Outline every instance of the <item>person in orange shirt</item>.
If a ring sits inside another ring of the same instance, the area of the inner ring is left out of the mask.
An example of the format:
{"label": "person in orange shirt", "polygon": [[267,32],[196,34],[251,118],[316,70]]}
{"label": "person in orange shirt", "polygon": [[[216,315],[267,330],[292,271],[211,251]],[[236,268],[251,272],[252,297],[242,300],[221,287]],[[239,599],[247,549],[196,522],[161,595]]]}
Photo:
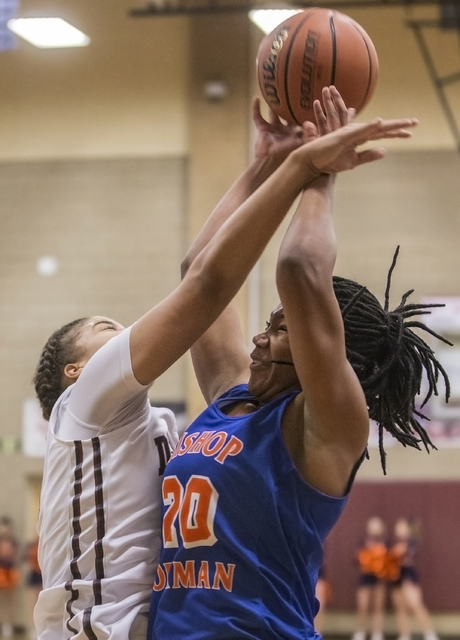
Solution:
{"label": "person in orange shirt", "polygon": [[34,541],[30,542],[26,547],[24,559],[27,565],[26,585],[27,589],[26,595],[27,619],[27,627],[30,640],[35,640],[37,636],[33,620],[33,611],[39,594],[42,588],[42,575],[38,560],[38,536]]}
{"label": "person in orange shirt", "polygon": [[394,542],[389,553],[399,562],[399,577],[390,583],[392,600],[395,611],[399,636],[398,640],[410,640],[411,635],[410,628],[410,619],[412,615],[416,618],[423,633],[424,640],[439,640],[433,626],[427,609],[424,602],[419,576],[414,563],[418,548],[418,523],[405,518],[400,518],[396,523],[394,529]]}
{"label": "person in orange shirt", "polygon": [[386,587],[385,579],[386,573],[387,549],[386,540],[386,526],[380,517],[374,516],[367,521],[365,539],[357,554],[360,569],[359,584],[356,596],[357,607],[356,630],[353,636],[353,640],[364,640],[367,630],[369,617],[370,618],[371,640],[383,640],[383,628]]}

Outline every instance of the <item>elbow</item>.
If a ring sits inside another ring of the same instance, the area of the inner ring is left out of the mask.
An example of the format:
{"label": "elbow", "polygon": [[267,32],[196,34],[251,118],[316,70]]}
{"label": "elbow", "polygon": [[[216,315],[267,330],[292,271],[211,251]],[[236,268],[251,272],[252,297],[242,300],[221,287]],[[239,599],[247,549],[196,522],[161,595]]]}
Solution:
{"label": "elbow", "polygon": [[312,255],[308,256],[299,249],[292,247],[289,251],[280,253],[277,264],[276,273],[276,278],[278,289],[286,291],[292,289],[299,290],[300,288],[314,290],[322,288],[326,280],[331,281],[334,262],[319,256]]}
{"label": "elbow", "polygon": [[291,247],[286,251],[281,250],[278,257],[277,266],[277,275],[289,279],[307,278],[314,277],[315,272],[320,268],[320,261],[316,260],[310,255],[309,255],[299,247]]}
{"label": "elbow", "polygon": [[192,260],[189,254],[187,254],[181,263],[180,267],[181,279],[184,279],[185,276],[189,270],[192,263]]}
{"label": "elbow", "polygon": [[189,265],[182,263],[181,269],[184,267],[182,274],[183,279],[186,279],[191,289],[195,291],[197,296],[204,308],[208,306],[215,308],[221,311],[236,293],[238,288],[234,281],[225,270],[216,264],[210,265],[202,265],[200,259],[194,261]]}

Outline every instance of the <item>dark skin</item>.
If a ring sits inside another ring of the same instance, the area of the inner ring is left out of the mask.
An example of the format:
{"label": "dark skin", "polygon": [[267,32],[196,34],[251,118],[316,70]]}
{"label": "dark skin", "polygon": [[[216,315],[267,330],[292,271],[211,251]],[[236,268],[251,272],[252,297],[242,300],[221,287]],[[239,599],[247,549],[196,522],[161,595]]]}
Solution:
{"label": "dark skin", "polygon": [[[248,355],[232,311],[228,310],[191,351],[199,380],[214,384],[204,356],[212,350],[215,363],[221,363],[219,388],[213,387],[211,401],[233,385],[247,382],[249,390],[262,404],[294,390],[299,392],[288,406],[282,420],[282,432],[287,449],[299,472],[306,482],[328,495],[339,497],[345,494],[353,470],[367,443],[369,427],[368,413],[362,388],[346,356],[342,317],[332,288],[332,271],[335,255],[335,244],[330,212],[330,200],[333,178],[321,177],[304,194],[281,246],[277,269],[277,285],[284,306],[271,314],[266,330],[253,338],[254,350]],[[257,410],[260,404],[234,404],[229,415],[236,416]],[[305,258],[304,251],[298,242],[307,242],[310,259]],[[294,366],[273,361],[293,362]],[[227,340],[221,341],[222,330]]]}
{"label": "dark skin", "polygon": [[[251,354],[252,362],[250,366],[251,374],[248,383],[248,390],[255,396],[260,399],[259,403],[247,402],[234,404],[226,414],[234,417],[253,413],[263,404],[280,396],[292,392],[301,391],[300,383],[293,365],[287,325],[282,307],[280,305],[272,312],[265,331],[253,337],[255,348]],[[305,457],[304,450],[303,423],[302,416],[299,416],[299,402],[295,400],[288,405],[283,418],[282,431],[284,440],[289,453],[301,475],[305,475],[304,464]]]}
{"label": "dark skin", "polygon": [[[200,386],[209,404],[235,385],[248,382],[250,392],[261,402],[255,403],[237,403],[231,407],[229,415],[236,416],[257,411],[261,404],[289,391],[300,391],[287,408],[282,420],[282,431],[285,443],[292,459],[304,480],[325,494],[341,498],[346,492],[350,478],[367,444],[369,428],[369,418],[362,388],[346,356],[343,322],[332,284],[332,276],[336,255],[336,244],[332,216],[333,175],[323,175],[310,182],[304,192],[281,245],[277,266],[277,287],[283,307],[272,313],[266,330],[254,338],[255,349],[248,355],[235,310],[229,306],[216,322],[192,348],[193,363]],[[210,235],[237,202],[246,199],[257,186],[255,176],[261,176],[260,166],[267,167],[276,157],[284,137],[294,138],[293,128],[283,124],[272,114],[270,122],[263,121],[257,112],[255,121],[259,131],[258,152],[252,168],[223,199],[211,217],[208,229]],[[315,104],[319,135],[349,126],[350,115],[337,91],[331,87],[323,91],[324,112],[319,102]],[[383,149],[374,149],[358,152],[354,143],[347,151],[347,169],[384,157]],[[389,137],[406,137],[411,134],[397,127],[389,133]],[[186,261],[190,261],[202,245],[195,243]],[[310,126],[304,130],[306,135],[314,135]],[[271,361],[291,361],[294,366]],[[332,167],[328,174],[336,173]]]}
{"label": "dark skin", "polygon": [[[271,313],[266,330],[253,338],[255,349],[251,352],[250,377],[247,381],[247,373],[243,382],[248,382],[248,389],[260,402],[243,402],[232,404],[226,414],[235,417],[255,412],[262,405],[280,396],[293,392],[299,392],[287,407],[281,425],[284,442],[292,460],[303,478],[318,488],[338,497],[344,494],[351,474],[366,445],[368,432],[368,420],[367,409],[359,402],[363,411],[361,425],[365,439],[362,449],[358,443],[349,459],[343,464],[344,472],[338,473],[327,465],[331,462],[337,464],[336,453],[329,454],[329,442],[323,443],[323,438],[317,436],[316,427],[309,412],[295,366],[291,366],[293,359],[289,338],[288,327],[283,309],[281,305]],[[358,393],[358,402],[361,395],[359,386]],[[358,455],[354,458],[354,451],[358,451]],[[349,443],[345,442],[345,452]],[[337,491],[333,491],[335,486],[339,487]],[[358,424],[352,426],[357,429]]]}
{"label": "dark skin", "polygon": [[[248,384],[249,391],[261,401],[258,402],[236,403],[224,412],[228,415],[234,417],[254,412],[262,405],[279,396],[292,391],[300,391],[301,387],[293,365],[284,313],[281,306],[272,312],[270,319],[264,331],[253,338],[255,347],[250,356],[252,361],[249,366],[251,374]],[[273,359],[279,361],[274,364]]]}

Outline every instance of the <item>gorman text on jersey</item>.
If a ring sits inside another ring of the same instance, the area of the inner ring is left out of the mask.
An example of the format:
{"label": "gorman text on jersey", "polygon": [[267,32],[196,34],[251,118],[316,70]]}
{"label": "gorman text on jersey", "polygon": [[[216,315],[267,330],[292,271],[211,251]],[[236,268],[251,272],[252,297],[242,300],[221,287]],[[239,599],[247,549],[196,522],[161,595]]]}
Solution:
{"label": "gorman text on jersey", "polygon": [[[165,508],[162,527],[163,543],[165,549],[180,548],[189,549],[197,547],[212,546],[218,541],[214,531],[214,524],[219,494],[208,476],[192,474],[188,479],[185,487],[176,475],[167,475],[163,481],[162,490],[163,501]],[[157,574],[153,588],[155,592],[165,589],[194,588],[232,590],[235,565],[216,561],[210,563],[205,560],[186,560],[160,563],[157,569]],[[204,431],[200,433],[184,433],[172,454],[171,459],[185,455],[201,454],[222,465],[229,456],[235,456],[242,451],[244,445],[240,439],[223,431]]]}

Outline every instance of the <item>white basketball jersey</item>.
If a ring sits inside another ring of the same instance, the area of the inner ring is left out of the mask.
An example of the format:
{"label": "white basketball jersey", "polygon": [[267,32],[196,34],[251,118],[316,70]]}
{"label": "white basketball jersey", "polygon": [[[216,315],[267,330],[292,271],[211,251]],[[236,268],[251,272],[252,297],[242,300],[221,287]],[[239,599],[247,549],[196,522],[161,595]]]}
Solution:
{"label": "white basketball jersey", "polygon": [[133,376],[129,351],[129,329],[112,339],[91,358],[77,381],[60,396],[50,418],[39,518],[39,560],[43,575],[43,588],[36,605],[34,617],[39,640],[64,640],[68,638],[99,640],[126,640],[137,637],[131,627],[142,627],[140,621],[148,611],[160,544],[160,501],[162,474],[172,448],[178,440],[173,413],[169,410],[149,407],[148,386],[140,385]]}

